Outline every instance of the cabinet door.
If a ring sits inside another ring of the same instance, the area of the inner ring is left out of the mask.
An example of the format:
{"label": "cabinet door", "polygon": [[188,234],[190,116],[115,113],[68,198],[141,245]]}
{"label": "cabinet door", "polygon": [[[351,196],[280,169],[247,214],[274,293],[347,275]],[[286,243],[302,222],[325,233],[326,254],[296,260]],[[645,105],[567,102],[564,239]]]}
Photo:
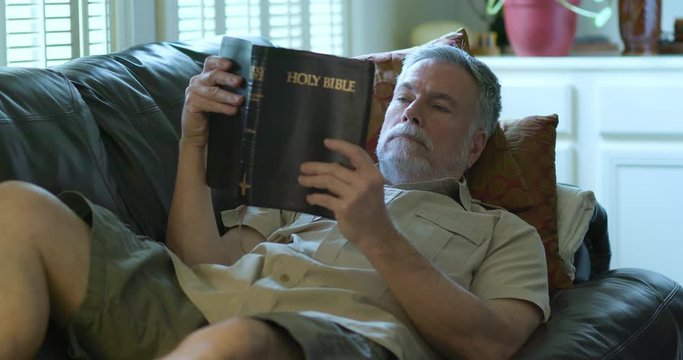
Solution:
{"label": "cabinet door", "polygon": [[678,282],[683,284],[683,267],[680,262],[683,257],[683,219],[681,207],[683,200],[683,149],[673,151],[662,148],[653,150],[651,144],[646,150],[635,152],[632,149],[618,148],[603,151],[603,182],[601,186],[602,201],[608,213],[610,239],[613,252],[611,268],[634,267],[649,269],[660,272]]}
{"label": "cabinet door", "polygon": [[681,72],[634,71],[602,75],[596,82],[596,113],[602,158],[596,174],[600,174],[598,191],[608,211],[610,221],[609,225],[613,255],[612,267],[639,267],[658,271],[683,284],[683,267],[680,262],[683,257],[683,222],[681,207],[683,200],[683,122],[680,96],[683,92],[683,77]]}
{"label": "cabinet door", "polygon": [[573,138],[574,119],[575,87],[565,75],[559,77],[552,74],[534,75],[525,75],[501,73],[502,120],[518,119],[533,115],[544,115],[557,114],[559,118],[557,130],[556,159],[556,173],[558,182],[577,185],[577,180],[575,167],[576,161],[575,144]]}
{"label": "cabinet door", "polygon": [[666,57],[542,58],[492,58],[488,60],[501,81],[503,108],[501,119],[510,119],[539,114],[557,113],[560,119],[556,149],[556,168],[558,182],[572,183],[595,192],[596,197],[608,211],[610,239],[613,249],[612,268],[627,267],[640,267],[660,272],[683,284],[683,238],[681,208],[683,194],[683,56]]}

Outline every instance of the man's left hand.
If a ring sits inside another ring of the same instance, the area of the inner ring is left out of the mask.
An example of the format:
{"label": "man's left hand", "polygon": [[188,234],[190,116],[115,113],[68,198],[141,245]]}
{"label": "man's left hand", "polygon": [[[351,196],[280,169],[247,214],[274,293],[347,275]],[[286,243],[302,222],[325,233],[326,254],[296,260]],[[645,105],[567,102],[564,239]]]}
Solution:
{"label": "man's left hand", "polygon": [[305,187],[328,190],[330,194],[316,193],[306,196],[309,204],[322,206],[332,211],[335,215],[340,230],[349,241],[356,243],[368,238],[385,238],[387,233],[395,230],[386,210],[384,202],[384,178],[367,153],[361,147],[342,140],[332,139],[326,139],[323,144],[329,149],[345,156],[351,161],[352,169],[347,168],[337,163],[313,162],[307,162],[301,165],[301,174],[298,179],[300,184]]}

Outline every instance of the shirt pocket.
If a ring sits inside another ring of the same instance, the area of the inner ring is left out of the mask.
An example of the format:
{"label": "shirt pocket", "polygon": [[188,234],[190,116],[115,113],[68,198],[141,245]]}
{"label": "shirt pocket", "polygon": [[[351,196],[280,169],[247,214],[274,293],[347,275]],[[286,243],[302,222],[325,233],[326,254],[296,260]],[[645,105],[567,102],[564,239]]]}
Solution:
{"label": "shirt pocket", "polygon": [[440,270],[463,286],[468,288],[474,271],[480,262],[483,254],[482,244],[490,237],[490,233],[485,230],[485,223],[481,228],[477,228],[478,222],[473,215],[462,211],[437,212],[422,208],[415,211],[416,223],[416,228],[422,229],[423,234],[415,234],[414,244],[422,254]]}
{"label": "shirt pocket", "polygon": [[268,239],[269,242],[273,242],[288,243],[292,234],[306,231],[313,226],[320,220],[325,220],[324,218],[315,216],[310,214],[300,213],[294,213],[293,216],[289,216],[286,223],[285,223],[273,233]]}
{"label": "shirt pocket", "polygon": [[[368,260],[362,252],[354,245],[347,240],[340,232],[335,221],[335,226],[322,237],[319,247],[315,254],[315,259],[323,263],[338,266],[362,269],[372,268]],[[384,189],[384,200],[385,206],[391,203],[396,197],[402,193],[402,190],[386,187]]]}

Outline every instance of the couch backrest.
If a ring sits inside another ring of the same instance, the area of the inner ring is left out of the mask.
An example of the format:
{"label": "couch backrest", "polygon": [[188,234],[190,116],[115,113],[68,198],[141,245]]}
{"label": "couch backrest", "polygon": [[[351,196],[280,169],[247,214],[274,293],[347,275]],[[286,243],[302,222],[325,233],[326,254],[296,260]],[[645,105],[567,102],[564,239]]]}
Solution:
{"label": "couch backrest", "polygon": [[104,149],[100,146],[98,126],[91,120],[91,113],[75,86],[62,74],[53,70],[4,68],[0,72],[0,180],[18,179],[36,183],[53,192],[59,192],[67,188],[77,189],[107,207],[114,208],[121,206],[118,196],[110,191],[109,179],[99,164],[105,161]]}
{"label": "couch backrest", "polygon": [[189,44],[177,43],[155,43],[134,47],[118,53],[80,58],[49,69],[0,68],[0,180],[17,179],[35,183],[55,193],[67,190],[78,190],[97,203],[110,209],[139,233],[163,240],[175,177],[181,111],[184,100],[184,91],[191,77],[200,72],[205,56],[218,53],[220,38]]}

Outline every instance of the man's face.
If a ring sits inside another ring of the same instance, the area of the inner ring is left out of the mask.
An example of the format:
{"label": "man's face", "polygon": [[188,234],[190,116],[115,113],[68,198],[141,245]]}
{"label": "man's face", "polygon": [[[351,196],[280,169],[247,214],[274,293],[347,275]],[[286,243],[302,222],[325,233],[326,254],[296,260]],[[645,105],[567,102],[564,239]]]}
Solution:
{"label": "man's face", "polygon": [[473,137],[469,130],[475,120],[478,88],[474,79],[467,71],[446,63],[428,59],[418,62],[405,70],[399,80],[391,102],[386,112],[377,147],[377,153],[382,173],[389,184],[407,183],[437,179],[449,176],[459,178],[464,172],[479,156],[478,146],[482,136],[484,144],[486,137],[482,130],[475,131]]}

